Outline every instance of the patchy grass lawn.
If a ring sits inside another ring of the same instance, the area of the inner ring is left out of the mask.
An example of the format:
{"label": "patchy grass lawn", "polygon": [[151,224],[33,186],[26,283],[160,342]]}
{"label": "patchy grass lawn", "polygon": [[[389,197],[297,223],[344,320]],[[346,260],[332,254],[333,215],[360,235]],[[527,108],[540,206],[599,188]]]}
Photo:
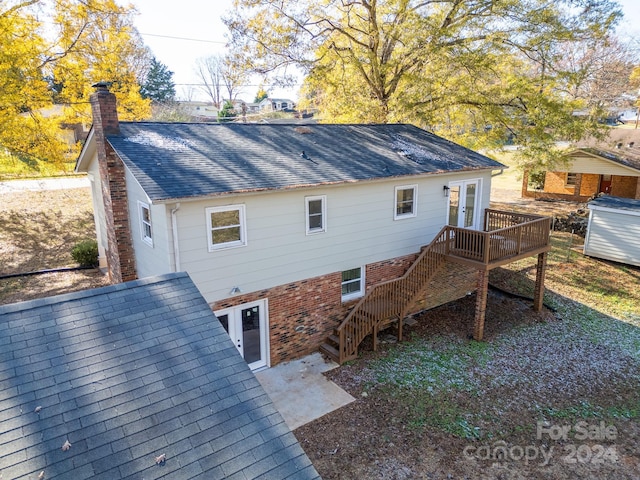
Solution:
{"label": "patchy grass lawn", "polygon": [[[80,189],[14,192],[2,195],[0,214],[0,276],[34,271],[77,266],[71,256],[71,250],[76,243],[82,240],[95,238],[95,229],[89,188]],[[0,304],[8,303],[105,285],[108,278],[97,270],[85,270],[76,272],[56,273],[35,276],[0,279]]]}
{"label": "patchy grass lawn", "polygon": [[[359,359],[328,373],[329,377],[356,397],[356,402],[296,430],[296,435],[324,479],[381,478],[486,479],[640,479],[640,269],[583,257],[577,250],[582,240],[565,233],[554,233],[546,284],[545,303],[553,308],[537,313],[532,311],[532,302],[494,290],[489,294],[483,343],[470,340],[475,304],[475,295],[418,315],[418,324],[410,329],[410,340],[400,344],[384,343],[377,353],[364,349]],[[535,257],[492,271],[491,282],[503,289],[527,296],[532,295],[535,278]]]}

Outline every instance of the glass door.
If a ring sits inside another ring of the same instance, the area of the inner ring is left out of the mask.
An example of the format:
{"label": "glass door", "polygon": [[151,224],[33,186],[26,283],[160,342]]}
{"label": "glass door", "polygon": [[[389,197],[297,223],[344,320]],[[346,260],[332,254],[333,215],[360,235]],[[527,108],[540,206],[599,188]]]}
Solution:
{"label": "glass door", "polygon": [[266,316],[266,302],[262,300],[214,312],[218,319],[229,335],[234,344],[247,363],[252,370],[267,366],[267,339]]}
{"label": "glass door", "polygon": [[477,210],[480,179],[466,181],[454,182],[449,183],[449,196],[448,225],[464,228],[468,228],[477,229],[479,220]]}

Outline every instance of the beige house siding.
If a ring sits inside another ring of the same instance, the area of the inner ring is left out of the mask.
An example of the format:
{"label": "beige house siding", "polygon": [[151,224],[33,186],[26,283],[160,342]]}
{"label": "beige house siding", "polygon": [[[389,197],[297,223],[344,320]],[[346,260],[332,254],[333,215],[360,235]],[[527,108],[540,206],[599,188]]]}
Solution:
{"label": "beige house siding", "polygon": [[584,250],[585,255],[633,265],[640,266],[640,222],[640,211],[634,212],[623,210],[601,209],[591,209],[587,234],[585,239]]}

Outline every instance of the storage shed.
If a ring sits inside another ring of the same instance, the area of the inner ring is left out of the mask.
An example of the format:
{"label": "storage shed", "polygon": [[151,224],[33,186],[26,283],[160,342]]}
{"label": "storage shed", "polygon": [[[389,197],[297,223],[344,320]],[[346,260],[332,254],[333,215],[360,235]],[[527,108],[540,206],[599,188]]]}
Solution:
{"label": "storage shed", "polygon": [[590,211],[586,237],[584,247],[584,255],[601,258],[631,265],[640,266],[640,200],[608,196],[604,195],[589,202],[588,207]]}

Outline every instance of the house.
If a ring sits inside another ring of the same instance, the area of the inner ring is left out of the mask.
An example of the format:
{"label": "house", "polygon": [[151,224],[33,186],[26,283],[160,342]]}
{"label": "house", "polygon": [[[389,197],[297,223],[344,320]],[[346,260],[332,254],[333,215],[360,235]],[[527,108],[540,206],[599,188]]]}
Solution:
{"label": "house", "polygon": [[263,478],[316,479],[320,477],[190,278],[184,272],[171,274],[0,307],[0,477],[8,479],[170,479]]}
{"label": "house", "polygon": [[[435,285],[419,297],[424,309],[457,299],[479,288],[486,294],[487,273],[502,257],[546,252],[549,226],[538,222],[523,235],[534,242],[516,240],[529,216],[488,214],[491,173],[502,164],[411,125],[310,125],[119,123],[114,97],[102,83],[92,97],[94,124],[76,166],[76,172],[87,172],[91,182],[100,259],[114,282],[186,270],[253,370],[266,367],[316,351],[373,285],[402,277],[421,255],[421,248],[440,237],[444,225],[449,244],[456,238],[454,250],[447,245],[447,263],[439,255],[435,277],[421,277],[420,289],[429,281]],[[480,304],[473,332],[481,339],[484,307]],[[469,230],[489,228],[508,228],[501,236]],[[466,257],[453,258],[453,252],[466,249]],[[508,243],[495,245],[499,238]]]}
{"label": "house", "polygon": [[275,98],[268,98],[263,99],[259,104],[259,111],[290,111],[294,109],[295,105],[293,101],[289,99]]}
{"label": "house", "polygon": [[588,203],[589,217],[584,246],[585,255],[637,266],[640,266],[640,200],[615,197],[605,195],[594,199]]}
{"label": "house", "polygon": [[559,165],[554,172],[545,172],[543,188],[533,191],[529,185],[529,172],[524,172],[522,192],[523,197],[532,197],[544,199],[557,199],[575,201],[585,201],[599,193],[605,193],[615,196],[636,199],[640,198],[640,130],[620,128],[613,128],[606,139],[601,141],[593,139],[577,144],[566,153],[566,163]]}

